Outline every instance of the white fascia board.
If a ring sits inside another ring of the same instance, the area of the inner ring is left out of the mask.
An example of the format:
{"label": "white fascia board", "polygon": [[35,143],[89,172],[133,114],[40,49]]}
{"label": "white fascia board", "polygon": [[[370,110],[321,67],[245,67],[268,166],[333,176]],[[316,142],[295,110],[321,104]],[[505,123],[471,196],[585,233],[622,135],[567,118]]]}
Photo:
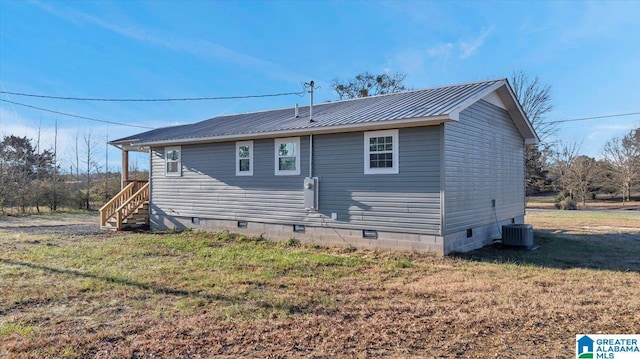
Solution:
{"label": "white fascia board", "polygon": [[480,92],[469,98],[457,106],[452,113],[456,113],[458,114],[464,110],[480,100],[489,94],[495,91],[502,86],[506,84],[506,80],[501,80],[492,85]]}
{"label": "white fascia board", "polygon": [[506,109],[514,120],[516,126],[524,138],[527,144],[536,144],[540,142],[539,138],[518,102],[514,94],[506,80],[501,80],[458,105],[455,110],[451,112],[451,116],[457,120],[459,120],[459,115],[462,111],[493,92],[496,91],[505,103],[508,108]]}
{"label": "white fascia board", "polygon": [[[520,105],[508,82],[506,82],[505,86],[499,90],[505,92],[506,90],[506,94],[498,92],[499,95],[507,95],[505,96],[501,96],[508,108],[507,109],[516,122],[516,125],[523,135],[526,144],[536,144],[540,142],[539,138],[531,123],[528,119],[524,111]],[[523,129],[530,133],[534,137],[528,137]]]}
{"label": "white fascia board", "polygon": [[181,139],[153,142],[155,141],[135,143],[136,146],[159,146],[185,144],[192,144],[218,142],[237,140],[285,137],[295,137],[295,136],[337,133],[386,129],[437,125],[445,122],[458,121],[458,117],[448,114],[438,116],[413,118],[409,119],[387,120],[343,125],[287,130],[241,134],[237,134],[189,139]]}
{"label": "white fascia board", "polygon": [[148,146],[144,146],[136,144],[133,141],[130,140],[122,142],[113,141],[107,142],[111,145],[121,150],[125,151],[144,152],[148,152],[149,148]]}

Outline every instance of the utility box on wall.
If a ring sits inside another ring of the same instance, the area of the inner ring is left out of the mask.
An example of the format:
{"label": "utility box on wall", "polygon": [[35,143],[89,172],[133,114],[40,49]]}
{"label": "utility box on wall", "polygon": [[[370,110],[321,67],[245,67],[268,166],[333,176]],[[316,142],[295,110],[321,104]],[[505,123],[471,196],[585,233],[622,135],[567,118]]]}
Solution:
{"label": "utility box on wall", "polygon": [[318,208],[318,177],[306,177],[304,180],[304,209],[310,209],[317,210]]}

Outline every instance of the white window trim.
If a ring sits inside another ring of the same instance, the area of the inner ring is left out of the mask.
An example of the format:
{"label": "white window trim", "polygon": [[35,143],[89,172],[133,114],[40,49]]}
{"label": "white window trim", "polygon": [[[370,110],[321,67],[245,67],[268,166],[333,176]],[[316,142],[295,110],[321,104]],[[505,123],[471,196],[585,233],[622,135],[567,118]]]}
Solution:
{"label": "white window trim", "polygon": [[[182,172],[181,155],[182,155],[181,146],[173,146],[169,147],[165,147],[164,150],[164,158],[165,176],[182,176]],[[167,169],[167,165],[168,161],[167,156],[168,152],[172,151],[177,149],[178,153],[178,157],[177,164],[178,171],[176,172],[168,172]]]}
{"label": "white window trim", "polygon": [[[374,131],[364,132],[364,174],[399,174],[399,150],[398,129],[392,130]],[[386,137],[388,136],[393,137],[393,146],[392,150],[393,160],[393,167],[389,168],[370,168],[370,151],[369,142],[371,137]]]}
{"label": "white window trim", "polygon": [[[275,175],[300,175],[300,170],[301,166],[300,161],[300,151],[301,153],[300,144],[300,137],[291,137],[289,138],[278,138],[274,140],[274,157]],[[283,143],[289,143],[291,142],[295,143],[296,149],[296,170],[279,170],[279,145]]]}
{"label": "white window trim", "polygon": [[[253,160],[253,141],[237,141],[236,144],[236,176],[253,176],[254,161]],[[241,146],[249,146],[249,171],[240,171],[240,161],[239,150]]]}

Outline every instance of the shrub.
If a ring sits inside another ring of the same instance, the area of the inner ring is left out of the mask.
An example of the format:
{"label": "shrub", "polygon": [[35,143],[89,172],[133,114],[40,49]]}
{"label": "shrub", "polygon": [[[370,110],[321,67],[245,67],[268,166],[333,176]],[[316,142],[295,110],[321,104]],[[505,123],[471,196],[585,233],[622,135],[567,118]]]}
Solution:
{"label": "shrub", "polygon": [[287,246],[298,246],[300,245],[300,241],[298,239],[294,238],[290,238],[284,242],[284,245]]}
{"label": "shrub", "polygon": [[573,200],[568,192],[560,192],[555,198],[555,207],[562,210],[577,210],[577,205],[575,201]]}

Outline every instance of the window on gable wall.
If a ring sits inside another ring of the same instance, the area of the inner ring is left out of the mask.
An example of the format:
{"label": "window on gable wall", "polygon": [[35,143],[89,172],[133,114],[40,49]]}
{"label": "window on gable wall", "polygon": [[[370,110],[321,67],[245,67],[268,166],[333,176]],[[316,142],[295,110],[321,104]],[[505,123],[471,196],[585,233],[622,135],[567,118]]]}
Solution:
{"label": "window on gable wall", "polygon": [[172,147],[165,147],[165,174],[168,176],[181,176],[181,146],[174,146]]}
{"label": "window on gable wall", "polygon": [[241,141],[236,143],[236,176],[253,176],[253,141]]}
{"label": "window on gable wall", "polygon": [[399,173],[399,159],[398,150],[399,146],[398,137],[398,130],[386,130],[382,131],[373,131],[364,133],[364,174],[395,174]]}
{"label": "window on gable wall", "polygon": [[300,175],[300,137],[295,137],[293,138],[275,139],[275,175]]}

